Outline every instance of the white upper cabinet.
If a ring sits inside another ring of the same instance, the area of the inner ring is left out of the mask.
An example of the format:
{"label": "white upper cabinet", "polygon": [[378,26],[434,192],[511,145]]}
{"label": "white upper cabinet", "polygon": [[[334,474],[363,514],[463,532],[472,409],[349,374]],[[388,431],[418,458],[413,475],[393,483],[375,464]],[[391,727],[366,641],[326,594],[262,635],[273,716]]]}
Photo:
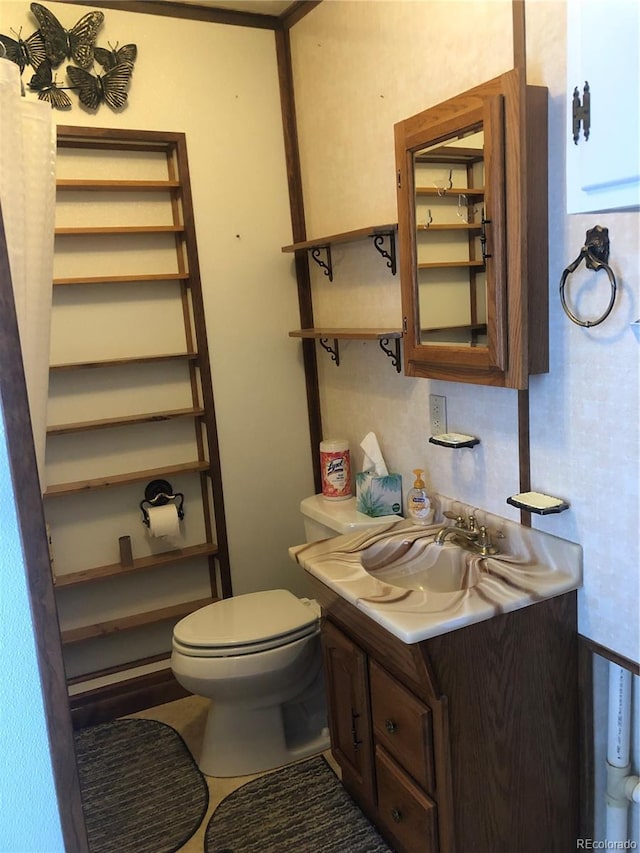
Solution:
{"label": "white upper cabinet", "polygon": [[[568,0],[567,5],[567,213],[626,209],[640,206],[640,145],[639,122],[640,100],[640,0]],[[576,88],[579,101],[579,118],[578,139],[574,143],[574,92]],[[588,123],[588,139],[585,138],[585,115],[580,110],[585,104],[585,84],[587,99],[590,103]]]}

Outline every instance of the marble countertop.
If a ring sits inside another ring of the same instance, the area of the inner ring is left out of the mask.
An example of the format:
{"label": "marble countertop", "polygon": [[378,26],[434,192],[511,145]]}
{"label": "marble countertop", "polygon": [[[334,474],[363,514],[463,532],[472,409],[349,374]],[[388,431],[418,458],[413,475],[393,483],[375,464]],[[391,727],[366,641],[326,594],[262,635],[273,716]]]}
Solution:
{"label": "marble countertop", "polygon": [[[407,520],[289,548],[290,557],[304,569],[404,642],[410,644],[488,619],[498,614],[519,609],[579,588],[582,582],[582,547],[577,544],[464,504],[438,494],[431,499],[436,513],[433,523],[421,526]],[[492,533],[501,553],[486,557],[467,551],[448,541],[442,546],[433,543],[438,529],[455,524],[443,516],[444,511],[465,517],[471,514]],[[440,561],[438,571],[428,569],[435,559]]]}

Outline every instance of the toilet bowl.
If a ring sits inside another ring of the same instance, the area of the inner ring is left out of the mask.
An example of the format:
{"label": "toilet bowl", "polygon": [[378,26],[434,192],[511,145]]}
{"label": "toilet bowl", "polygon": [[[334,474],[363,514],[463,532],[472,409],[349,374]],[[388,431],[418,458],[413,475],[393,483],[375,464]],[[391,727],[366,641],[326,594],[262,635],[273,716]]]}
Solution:
{"label": "toilet bowl", "polygon": [[[207,605],[179,621],[173,631],[171,666],[176,679],[187,691],[211,699],[198,765],[204,774],[218,777],[239,776],[268,770],[318,753],[329,747],[319,631],[320,609],[316,601],[298,598],[287,590],[277,589],[240,595]],[[308,542],[395,520],[396,516],[372,519],[345,505],[356,501],[329,502],[318,496],[312,496],[301,503]]]}

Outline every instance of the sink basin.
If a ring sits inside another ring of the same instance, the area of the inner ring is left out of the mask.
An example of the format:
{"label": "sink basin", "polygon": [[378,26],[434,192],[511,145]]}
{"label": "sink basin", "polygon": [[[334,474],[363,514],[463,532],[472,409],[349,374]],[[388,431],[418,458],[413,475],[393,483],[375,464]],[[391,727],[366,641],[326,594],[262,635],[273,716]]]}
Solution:
{"label": "sink basin", "polygon": [[[406,520],[291,548],[290,556],[311,575],[404,642],[411,644],[516,610],[577,589],[582,582],[582,548],[577,544],[441,495],[431,495],[437,521],[425,527]],[[485,526],[499,542],[500,553],[486,557],[466,550],[449,538],[440,546],[433,540],[448,518],[475,514],[478,526]]]}
{"label": "sink basin", "polygon": [[480,555],[474,554],[450,542],[438,546],[432,538],[425,540],[395,539],[383,540],[372,545],[361,553],[361,564],[365,571],[378,580],[396,587],[413,590],[448,593],[470,588],[478,584],[483,559]]}

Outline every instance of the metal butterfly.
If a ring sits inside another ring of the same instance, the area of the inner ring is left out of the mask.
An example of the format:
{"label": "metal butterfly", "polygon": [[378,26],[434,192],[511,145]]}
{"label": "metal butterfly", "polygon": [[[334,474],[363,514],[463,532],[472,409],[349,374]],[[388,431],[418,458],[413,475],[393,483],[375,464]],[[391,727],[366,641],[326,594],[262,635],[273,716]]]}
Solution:
{"label": "metal butterfly", "polygon": [[88,108],[95,111],[103,101],[114,110],[119,110],[123,108],[128,98],[127,90],[134,65],[128,62],[117,64],[102,75],[95,76],[84,70],[73,66],[67,66],[67,73],[75,88],[77,88],[80,101]]}
{"label": "metal butterfly", "polygon": [[7,58],[19,66],[21,75],[27,65],[37,68],[46,58],[45,43],[39,29],[25,40],[20,39],[21,31],[17,34],[12,30],[16,36],[17,40],[5,35],[0,34],[0,41],[4,46]]}
{"label": "metal butterfly", "polygon": [[74,60],[77,65],[84,69],[88,68],[93,64],[95,42],[98,30],[104,21],[104,14],[99,11],[93,11],[84,16],[69,30],[65,30],[54,14],[39,3],[33,2],[30,7],[40,26],[40,30],[44,40],[46,55],[53,67],[57,67],[66,57]]}
{"label": "metal butterfly", "polygon": [[128,44],[118,49],[118,41],[114,47],[109,43],[109,50],[96,46],[94,49],[95,59],[105,70],[109,70],[119,64],[125,62],[134,63],[137,57],[137,46],[134,44]]}
{"label": "metal butterfly", "polygon": [[38,99],[49,102],[53,108],[60,109],[67,109],[71,107],[71,100],[64,90],[58,86],[53,78],[51,66],[48,60],[44,60],[39,66],[29,82],[29,88],[38,92]]}

